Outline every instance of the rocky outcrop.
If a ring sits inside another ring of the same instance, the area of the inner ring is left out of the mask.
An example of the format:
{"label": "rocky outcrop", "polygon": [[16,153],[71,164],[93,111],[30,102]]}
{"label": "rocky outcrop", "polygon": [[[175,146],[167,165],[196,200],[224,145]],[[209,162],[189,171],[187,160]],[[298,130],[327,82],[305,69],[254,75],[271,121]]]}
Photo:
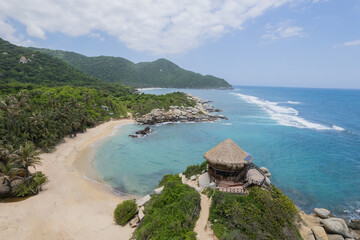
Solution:
{"label": "rocky outcrop", "polygon": [[338,218],[327,218],[329,219],[325,219],[321,220],[322,225],[323,224],[326,231],[326,232],[335,234],[339,234],[346,238],[348,238],[352,237],[352,236],[349,231],[348,227],[344,219]]}
{"label": "rocky outcrop", "polygon": [[227,119],[227,117],[223,115],[216,115],[210,114],[215,111],[214,107],[208,104],[205,104],[203,100],[197,97],[187,93],[187,97],[195,102],[195,107],[174,106],[170,106],[169,110],[159,109],[155,109],[139,118],[136,118],[137,123],[153,125],[154,124],[168,122],[202,122],[215,121],[219,119]]}
{"label": "rocky outcrop", "polygon": [[304,240],[315,240],[315,237],[312,230],[310,229],[312,228],[303,225],[302,224],[299,228],[300,233]]}
{"label": "rocky outcrop", "polygon": [[[308,231],[301,230],[303,226],[312,228],[313,234],[315,239],[319,239],[340,240],[344,239],[349,240],[351,239],[360,240],[360,231],[356,230],[357,225],[355,224],[360,223],[360,220],[353,220],[347,225],[345,220],[341,218],[337,218],[333,216],[329,210],[321,208],[315,208],[314,213],[307,215],[304,211],[299,211],[300,216],[303,221],[301,224],[300,231],[301,234],[304,239],[312,239],[308,235]],[[326,232],[327,238],[324,237],[321,228]],[[316,230],[318,232],[315,234]],[[318,236],[315,235],[318,234]]]}
{"label": "rocky outcrop", "polygon": [[348,225],[348,227],[354,230],[360,230],[360,219],[353,219],[353,221],[352,219]]}
{"label": "rocky outcrop", "polygon": [[155,131],[148,126],[146,127],[142,130],[136,131],[135,134],[131,135],[128,136],[135,138],[142,137],[143,137],[149,134],[154,132]]}
{"label": "rocky outcrop", "polygon": [[325,219],[329,217],[330,215],[330,211],[326,209],[322,208],[315,208],[314,211],[317,216],[323,219]]}
{"label": "rocky outcrop", "polygon": [[11,183],[7,178],[3,177],[1,177],[0,180],[0,197],[8,196],[10,194],[11,190]]}
{"label": "rocky outcrop", "polygon": [[136,204],[139,206],[137,207],[141,207],[145,205],[151,198],[151,196],[149,195],[147,195],[142,198],[136,201]]}
{"label": "rocky outcrop", "polygon": [[25,56],[21,56],[20,60],[18,61],[21,63],[25,64],[29,61],[28,60]]}
{"label": "rocky outcrop", "polygon": [[210,186],[210,177],[208,172],[206,172],[200,175],[198,180],[199,182],[199,187],[205,188]]}
{"label": "rocky outcrop", "polygon": [[316,240],[328,240],[327,234],[326,233],[323,227],[317,226],[316,226],[312,228],[312,231],[314,235]]}
{"label": "rocky outcrop", "polygon": [[344,237],[338,234],[327,234],[328,240],[344,240]]}
{"label": "rocky outcrop", "polygon": [[11,180],[8,180],[8,179],[4,177],[0,177],[0,197],[9,197],[14,195],[13,190],[14,192],[15,187],[22,184],[24,181],[24,179],[20,177],[15,178]]}

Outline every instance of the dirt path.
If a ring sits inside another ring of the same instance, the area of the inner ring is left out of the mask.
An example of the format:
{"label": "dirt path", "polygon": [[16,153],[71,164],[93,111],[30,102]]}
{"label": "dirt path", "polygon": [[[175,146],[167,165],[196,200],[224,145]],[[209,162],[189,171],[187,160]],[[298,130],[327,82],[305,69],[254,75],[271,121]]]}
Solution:
{"label": "dirt path", "polygon": [[197,234],[197,239],[204,240],[213,240],[217,239],[213,232],[208,225],[209,211],[209,210],[211,203],[211,199],[210,199],[205,195],[200,193],[201,197],[201,209],[199,218],[197,222],[194,230]]}

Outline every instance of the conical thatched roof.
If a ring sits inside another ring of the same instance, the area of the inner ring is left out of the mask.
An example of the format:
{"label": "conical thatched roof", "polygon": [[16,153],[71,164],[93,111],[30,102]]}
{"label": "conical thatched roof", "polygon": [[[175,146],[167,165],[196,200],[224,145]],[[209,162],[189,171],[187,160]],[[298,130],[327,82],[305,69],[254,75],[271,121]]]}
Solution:
{"label": "conical thatched roof", "polygon": [[245,164],[247,164],[253,160],[252,156],[247,153],[240,148],[234,141],[229,138],[222,142],[212,149],[204,154],[204,158],[208,160],[209,164],[216,166],[222,169],[236,170],[243,168]]}

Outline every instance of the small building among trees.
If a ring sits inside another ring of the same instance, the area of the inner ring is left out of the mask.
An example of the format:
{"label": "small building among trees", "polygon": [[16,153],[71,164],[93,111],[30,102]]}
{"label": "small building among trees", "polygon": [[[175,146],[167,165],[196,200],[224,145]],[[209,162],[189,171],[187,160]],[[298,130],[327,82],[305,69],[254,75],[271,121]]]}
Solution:
{"label": "small building among trees", "polygon": [[208,161],[208,171],[210,176],[216,180],[222,181],[220,180],[239,181],[243,177],[246,172],[246,166],[253,161],[253,156],[241,149],[234,141],[229,138],[225,140],[209,151],[204,154],[204,158]]}

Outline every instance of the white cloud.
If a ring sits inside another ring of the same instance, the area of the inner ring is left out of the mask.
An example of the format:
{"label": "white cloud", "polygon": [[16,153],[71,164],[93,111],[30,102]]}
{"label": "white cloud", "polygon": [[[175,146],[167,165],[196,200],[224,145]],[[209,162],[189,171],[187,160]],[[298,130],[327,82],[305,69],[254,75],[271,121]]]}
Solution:
{"label": "white cloud", "polygon": [[344,43],[343,45],[346,46],[355,46],[360,45],[360,40],[356,40],[352,41],[349,41]]}
{"label": "white cloud", "polygon": [[272,24],[268,23],[266,26],[266,31],[262,38],[267,39],[273,41],[283,38],[296,37],[302,37],[304,36],[304,32],[302,27],[291,25],[291,21],[284,21],[276,24]]}
{"label": "white cloud", "polygon": [[9,21],[5,21],[0,18],[0,37],[17,45],[26,46],[30,46],[28,45],[32,44],[32,41],[25,39],[23,35],[17,33],[17,32]]}
{"label": "white cloud", "polygon": [[89,35],[93,32],[100,31],[116,37],[130,48],[140,51],[147,51],[157,54],[170,54],[183,52],[196,47],[210,39],[216,39],[232,31],[241,30],[244,22],[262,15],[266,10],[278,7],[292,0],[184,0],[180,1],[174,0],[110,0],[94,1],[80,0],[76,1],[60,0],[9,0],[0,2],[0,14],[17,21],[25,25],[30,36],[44,39],[49,32],[58,32],[75,37],[83,35]]}

